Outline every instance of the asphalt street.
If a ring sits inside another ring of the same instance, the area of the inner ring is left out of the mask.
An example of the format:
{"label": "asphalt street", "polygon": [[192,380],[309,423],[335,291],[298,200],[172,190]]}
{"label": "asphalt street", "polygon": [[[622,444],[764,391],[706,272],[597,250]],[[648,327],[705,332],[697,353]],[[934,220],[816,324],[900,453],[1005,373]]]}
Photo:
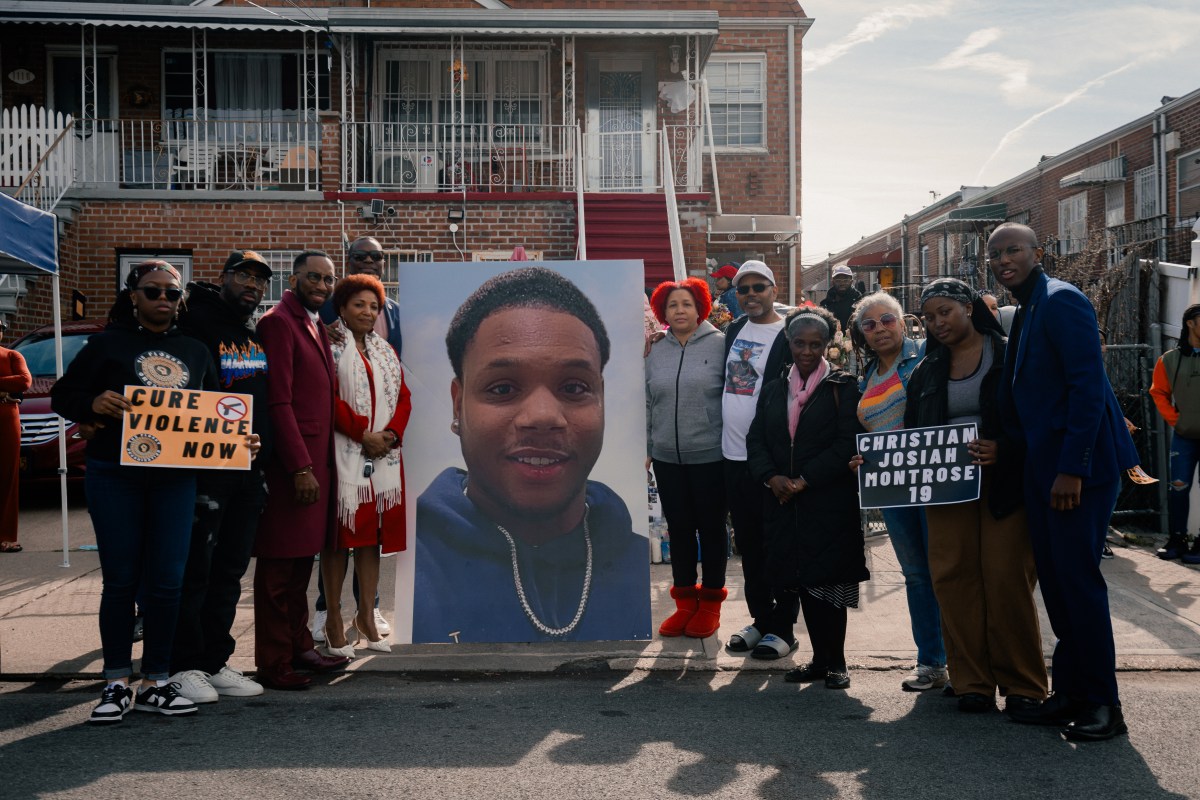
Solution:
{"label": "asphalt street", "polygon": [[1068,744],[1052,729],[1015,725],[1000,714],[965,715],[937,692],[918,695],[899,691],[899,670],[855,670],[848,693],[783,683],[780,672],[606,671],[562,675],[362,673],[331,678],[308,691],[220,701],[193,718],[172,719],[135,711],[120,725],[99,729],[84,722],[98,695],[99,682],[0,683],[0,796],[10,800],[29,798],[328,798],[629,798],[713,797],[820,800],[824,798],[1082,798],[1200,798],[1197,702],[1200,672],[1131,672],[1120,676],[1131,734],[1108,743]]}

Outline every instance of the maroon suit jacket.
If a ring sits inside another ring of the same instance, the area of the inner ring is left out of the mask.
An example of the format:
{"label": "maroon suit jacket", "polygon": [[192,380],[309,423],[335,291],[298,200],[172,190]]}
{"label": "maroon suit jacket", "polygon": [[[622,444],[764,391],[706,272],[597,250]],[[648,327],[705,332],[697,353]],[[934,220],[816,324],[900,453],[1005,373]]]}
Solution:
{"label": "maroon suit jacket", "polygon": [[[268,363],[268,408],[273,428],[273,453],[266,466],[268,501],[260,521],[254,555],[272,558],[295,558],[315,555],[334,538],[337,488],[333,444],[335,371],[325,327],[317,322],[314,328],[294,292],[286,290],[280,303],[266,313],[256,326]],[[294,473],[310,465],[321,488],[317,503],[303,507],[295,502]]]}

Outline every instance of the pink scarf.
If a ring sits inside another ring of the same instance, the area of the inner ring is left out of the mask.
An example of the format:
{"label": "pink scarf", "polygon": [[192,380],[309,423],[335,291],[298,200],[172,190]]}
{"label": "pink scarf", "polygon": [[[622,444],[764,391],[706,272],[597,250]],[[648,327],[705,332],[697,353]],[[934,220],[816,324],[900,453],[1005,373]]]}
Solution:
{"label": "pink scarf", "polygon": [[802,411],[812,394],[829,373],[830,369],[827,361],[823,358],[817,368],[805,380],[800,374],[795,364],[791,366],[788,377],[789,387],[788,426],[790,437],[794,439]]}

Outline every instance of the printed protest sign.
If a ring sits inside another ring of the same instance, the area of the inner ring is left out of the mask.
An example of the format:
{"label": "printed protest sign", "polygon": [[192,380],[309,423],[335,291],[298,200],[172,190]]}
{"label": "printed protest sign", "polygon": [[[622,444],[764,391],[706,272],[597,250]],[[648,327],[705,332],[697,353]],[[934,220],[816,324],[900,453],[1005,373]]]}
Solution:
{"label": "printed protest sign", "polygon": [[211,469],[250,469],[251,455],[245,444],[246,436],[252,432],[252,399],[251,395],[128,385],[123,393],[133,407],[124,415],[121,457],[122,465]]}
{"label": "printed protest sign", "polygon": [[860,502],[861,508],[881,508],[951,504],[978,499],[980,494],[980,468],[972,463],[973,459],[967,449],[967,444],[978,437],[976,424],[939,426],[873,433],[864,433],[857,436],[858,451],[864,460],[858,471]]}

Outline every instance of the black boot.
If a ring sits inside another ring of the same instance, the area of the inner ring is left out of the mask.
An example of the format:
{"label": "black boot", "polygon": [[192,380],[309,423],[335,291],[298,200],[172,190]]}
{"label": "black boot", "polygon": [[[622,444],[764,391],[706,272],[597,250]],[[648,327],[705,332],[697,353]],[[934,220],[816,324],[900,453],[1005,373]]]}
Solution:
{"label": "black boot", "polygon": [[1186,535],[1178,533],[1172,533],[1164,547],[1158,549],[1157,555],[1160,559],[1169,560],[1180,559],[1187,551],[1187,540]]}

